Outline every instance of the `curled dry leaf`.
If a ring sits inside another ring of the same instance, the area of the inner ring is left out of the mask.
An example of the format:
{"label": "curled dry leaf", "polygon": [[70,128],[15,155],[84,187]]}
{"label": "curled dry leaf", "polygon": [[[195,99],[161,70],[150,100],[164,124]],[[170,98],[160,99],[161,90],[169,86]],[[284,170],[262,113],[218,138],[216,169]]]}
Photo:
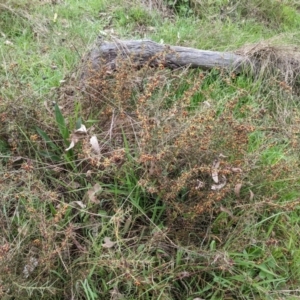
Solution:
{"label": "curled dry leaf", "polygon": [[86,136],[87,132],[86,126],[82,124],[80,128],[74,131],[71,135],[71,142],[69,146],[65,151],[68,151],[74,147],[78,142],[79,141]]}
{"label": "curled dry leaf", "polygon": [[234,189],[234,192],[237,197],[240,197],[240,192],[242,185],[243,184],[240,183],[236,184],[236,185]]}
{"label": "curled dry leaf", "polygon": [[80,128],[75,130],[74,133],[80,133],[87,134],[87,130],[85,125],[82,124]]}
{"label": "curled dry leaf", "polygon": [[203,104],[204,104],[208,107],[211,107],[211,103],[210,105],[209,101],[204,101]]}
{"label": "curled dry leaf", "polygon": [[226,185],[227,181],[225,176],[223,174],[222,177],[221,183],[212,185],[211,188],[211,190],[215,190],[216,191],[220,190]]}
{"label": "curled dry leaf", "polygon": [[212,178],[215,183],[219,183],[218,173],[218,169],[220,164],[220,161],[217,159],[215,159],[213,163],[212,170]]}
{"label": "curled dry leaf", "polygon": [[75,204],[81,208],[83,209],[87,207],[86,206],[85,203],[84,205],[82,201],[74,201],[69,204]]}
{"label": "curled dry leaf", "polygon": [[98,141],[97,137],[94,134],[90,139],[90,143],[94,152],[99,155],[101,152],[101,151]]}
{"label": "curled dry leaf", "polygon": [[233,218],[234,216],[232,212],[228,209],[222,206],[220,208],[221,211],[226,213],[231,217]]}
{"label": "curled dry leaf", "polygon": [[68,148],[64,150],[67,151],[68,151],[72,149],[78,141],[79,140],[76,141],[72,139],[70,144]]}
{"label": "curled dry leaf", "polygon": [[194,188],[197,190],[205,187],[205,182],[201,181],[197,179],[197,186]]}
{"label": "curled dry leaf", "polygon": [[28,278],[30,275],[38,265],[39,264],[38,259],[34,257],[30,257],[29,262],[28,264],[24,266],[23,273],[25,278]]}
{"label": "curled dry leaf", "polygon": [[4,43],[6,45],[11,46],[15,45],[9,40],[6,40]]}
{"label": "curled dry leaf", "polygon": [[108,249],[113,247],[116,243],[116,242],[111,241],[111,238],[109,237],[105,237],[104,239],[104,243],[102,245],[103,247]]}
{"label": "curled dry leaf", "polygon": [[93,187],[89,189],[87,193],[88,197],[91,202],[97,203],[98,201],[96,197],[96,194],[103,189],[102,188],[99,184],[100,183],[96,183]]}
{"label": "curled dry leaf", "polygon": [[86,173],[86,177],[91,177],[92,175],[92,170],[88,170]]}
{"label": "curled dry leaf", "polygon": [[254,197],[254,194],[250,188],[249,193],[250,191],[250,196],[249,200],[252,201]]}
{"label": "curled dry leaf", "polygon": [[242,169],[238,168],[233,168],[235,167],[231,168],[231,171],[235,173],[242,173]]}

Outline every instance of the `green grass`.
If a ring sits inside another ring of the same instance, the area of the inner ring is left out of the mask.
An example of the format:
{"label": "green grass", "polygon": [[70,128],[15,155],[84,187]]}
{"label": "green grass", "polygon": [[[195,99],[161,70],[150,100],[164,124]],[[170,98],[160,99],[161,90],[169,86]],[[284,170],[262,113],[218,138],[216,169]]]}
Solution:
{"label": "green grass", "polygon": [[[281,78],[269,73],[258,76],[229,74],[220,70],[204,71],[198,70],[174,71],[145,69],[135,70],[126,64],[120,64],[118,72],[107,75],[101,93],[88,95],[80,92],[76,75],[82,59],[101,33],[105,39],[133,39],[148,38],[159,42],[219,51],[234,51],[246,45],[267,40],[276,44],[300,44],[298,33],[300,24],[299,5],[294,1],[239,1],[237,6],[228,1],[200,3],[193,1],[177,1],[177,6],[166,6],[164,1],[137,2],[127,1],[62,1],[56,4],[24,1],[0,2],[0,174],[0,299],[6,299],[202,299],[299,299],[299,243],[300,193],[299,144],[300,100],[296,84],[293,92],[286,88]],[[220,156],[219,179],[223,173],[228,181],[219,191],[212,191],[212,163]],[[85,124],[88,130],[71,151],[65,151],[80,124]],[[96,156],[87,145],[93,133],[97,136],[102,155]],[[140,85],[134,85],[142,78]],[[147,95],[145,102],[140,100]]]}

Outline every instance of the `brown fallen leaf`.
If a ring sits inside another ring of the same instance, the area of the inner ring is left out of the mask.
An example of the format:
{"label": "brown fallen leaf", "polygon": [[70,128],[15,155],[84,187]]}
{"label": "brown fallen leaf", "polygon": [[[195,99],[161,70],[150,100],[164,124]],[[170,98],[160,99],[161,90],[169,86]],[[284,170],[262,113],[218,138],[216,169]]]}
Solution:
{"label": "brown fallen leaf", "polygon": [[231,167],[231,171],[235,173],[242,173],[242,169],[233,167],[232,169]]}
{"label": "brown fallen leaf", "polygon": [[111,241],[111,238],[109,237],[105,237],[104,239],[104,243],[102,245],[103,247],[108,249],[113,247],[116,243],[116,242]]}
{"label": "brown fallen leaf", "polygon": [[81,134],[87,134],[87,130],[85,125],[82,124],[80,128],[75,130],[74,133]]}
{"label": "brown fallen leaf", "polygon": [[99,183],[96,183],[93,187],[88,190],[87,193],[89,200],[94,203],[99,203],[99,201],[97,199],[96,195],[100,190],[101,192],[102,188]]}
{"label": "brown fallen leaf", "polygon": [[84,205],[82,201],[74,201],[69,203],[70,205],[75,204],[81,208],[83,209],[87,207],[86,206],[85,203]]}
{"label": "brown fallen leaf", "polygon": [[201,181],[198,179],[197,180],[197,186],[194,188],[197,190],[205,187],[205,182]]}
{"label": "brown fallen leaf", "polygon": [[216,191],[220,190],[226,185],[227,181],[225,176],[223,175],[222,174],[222,179],[221,183],[212,185],[211,188],[211,190],[215,190]]}
{"label": "brown fallen leaf", "polygon": [[240,183],[236,184],[236,185],[234,189],[234,192],[237,197],[239,198],[240,196],[240,192],[242,185],[243,184]]}
{"label": "brown fallen leaf", "polygon": [[99,155],[101,152],[101,151],[98,141],[97,137],[94,134],[90,139],[90,143],[94,152]]}
{"label": "brown fallen leaf", "polygon": [[250,196],[249,200],[252,201],[254,197],[254,194],[250,188],[249,193],[250,191]]}
{"label": "brown fallen leaf", "polygon": [[30,257],[28,264],[25,265],[23,271],[24,277],[27,278],[30,276],[30,275],[39,264],[39,263],[38,259],[34,257]]}
{"label": "brown fallen leaf", "polygon": [[221,205],[220,208],[221,211],[227,213],[229,216],[233,218],[234,216],[232,212],[228,209],[224,207]]}
{"label": "brown fallen leaf", "polygon": [[86,177],[92,177],[92,170],[88,170],[86,173]]}
{"label": "brown fallen leaf", "polygon": [[9,40],[6,40],[4,43],[6,45],[11,46],[15,45]]}
{"label": "brown fallen leaf", "polygon": [[69,151],[70,149],[74,148],[74,147],[79,141],[85,137],[87,133],[87,129],[86,129],[85,125],[82,124],[81,127],[73,132],[70,137],[71,141],[71,142],[69,146],[65,151]]}
{"label": "brown fallen leaf", "polygon": [[215,183],[219,183],[218,173],[218,169],[220,164],[220,161],[217,159],[215,159],[212,166],[212,178]]}

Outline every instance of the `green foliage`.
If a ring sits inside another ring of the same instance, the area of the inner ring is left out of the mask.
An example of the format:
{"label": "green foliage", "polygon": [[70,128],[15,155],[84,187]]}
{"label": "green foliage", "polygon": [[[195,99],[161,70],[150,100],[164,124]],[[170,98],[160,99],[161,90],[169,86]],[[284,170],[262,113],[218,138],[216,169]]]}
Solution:
{"label": "green foliage", "polygon": [[168,1],[168,5],[174,9],[179,15],[184,17],[185,16],[190,15],[194,12],[193,11],[190,5],[190,0],[182,0],[178,1]]}
{"label": "green foliage", "polygon": [[126,9],[120,8],[114,11],[114,16],[119,26],[127,26],[131,25],[142,26],[150,26],[154,24],[153,18],[144,8],[137,6],[133,6],[135,7],[129,7],[129,9]]}
{"label": "green foliage", "polygon": [[60,109],[56,103],[55,106],[55,117],[57,125],[58,125],[59,131],[66,145],[68,143],[69,133],[69,131],[66,125],[65,119],[64,118],[62,114]]}
{"label": "green foliage", "polygon": [[41,155],[54,161],[60,161],[60,157],[62,152],[60,148],[55,144],[47,134],[46,132],[39,128],[36,128],[37,132],[44,141],[46,144],[46,148],[48,149],[48,145],[50,148],[50,150],[44,150],[43,150],[39,152],[40,154]]}

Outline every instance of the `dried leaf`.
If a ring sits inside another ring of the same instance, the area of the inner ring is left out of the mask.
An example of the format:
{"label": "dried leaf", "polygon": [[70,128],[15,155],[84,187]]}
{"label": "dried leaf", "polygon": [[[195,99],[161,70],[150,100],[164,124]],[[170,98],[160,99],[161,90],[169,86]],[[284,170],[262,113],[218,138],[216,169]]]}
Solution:
{"label": "dried leaf", "polygon": [[[99,35],[107,36],[107,33],[104,31],[100,30],[99,33]],[[100,14],[99,13],[99,15],[100,15]]]}
{"label": "dried leaf", "polygon": [[231,171],[235,173],[242,173],[242,169],[240,168],[233,168],[235,167],[231,168]]}
{"label": "dried leaf", "polygon": [[220,168],[219,167],[220,163],[219,159],[215,159],[213,162],[213,166],[212,167],[216,169]]}
{"label": "dried leaf", "polygon": [[92,170],[88,170],[86,173],[86,177],[91,177],[92,175]]}
{"label": "dried leaf", "polygon": [[211,190],[213,190],[217,191],[222,189],[226,184],[226,178],[223,174],[222,176],[222,182],[219,184],[215,184],[211,186]]}
{"label": "dried leaf", "polygon": [[82,124],[80,128],[74,131],[74,133],[81,133],[86,134],[87,132],[86,126]]}
{"label": "dried leaf", "polygon": [[254,197],[254,194],[250,188],[249,193],[250,191],[250,196],[249,200],[252,201]]}
{"label": "dried leaf", "polygon": [[87,207],[86,206],[85,203],[84,205],[82,201],[74,201],[69,204],[73,204],[73,203],[77,205],[81,208],[83,209]]}
{"label": "dried leaf", "polygon": [[6,40],[4,43],[4,44],[9,46],[13,46],[13,44],[10,40]]}
{"label": "dried leaf", "polygon": [[223,154],[221,152],[219,155],[219,158],[226,158],[228,157]]}
{"label": "dried leaf", "polygon": [[218,170],[214,169],[213,171],[212,169],[212,178],[215,183],[218,183],[219,182],[218,175]]}
{"label": "dried leaf", "polygon": [[72,149],[78,141],[77,139],[76,143],[72,138],[72,140],[68,148],[64,150],[67,151],[68,151]]}
{"label": "dried leaf", "polygon": [[85,125],[82,124],[80,128],[75,130],[71,135],[71,142],[69,146],[65,151],[69,151],[70,149],[74,148],[74,147],[79,141],[85,137],[87,133],[87,129],[86,129]]}
{"label": "dried leaf", "polygon": [[99,184],[100,183],[96,183],[93,187],[89,189],[87,193],[88,197],[91,202],[98,203],[99,201],[97,199],[96,195],[100,190],[101,192],[102,188]]}
{"label": "dried leaf", "polygon": [[226,213],[231,217],[233,218],[234,216],[232,212],[228,209],[222,206],[220,208],[221,211]]}
{"label": "dried leaf", "polygon": [[183,271],[178,274],[178,278],[182,279],[188,277],[192,276],[191,275],[191,273],[186,271]]}
{"label": "dried leaf", "polygon": [[23,273],[25,278],[28,278],[30,274],[31,274],[38,265],[39,262],[38,261],[35,257],[30,257],[29,262],[28,264],[24,266]]}
{"label": "dried leaf", "polygon": [[197,190],[205,187],[205,182],[201,181],[197,179],[197,186],[194,188]]}
{"label": "dried leaf", "polygon": [[218,173],[218,169],[220,164],[220,161],[217,159],[215,159],[213,163],[212,170],[212,178],[215,183],[219,183]]}
{"label": "dried leaf", "polygon": [[56,12],[53,17],[53,22],[55,23],[57,20],[58,14]]}
{"label": "dried leaf", "polygon": [[99,155],[101,152],[101,151],[98,141],[97,137],[94,134],[90,139],[90,143],[94,152]]}
{"label": "dried leaf", "polygon": [[236,185],[234,189],[234,192],[237,197],[239,198],[240,196],[240,192],[242,185],[243,184],[240,183],[236,184]]}
{"label": "dried leaf", "polygon": [[105,237],[104,239],[104,243],[102,245],[103,247],[108,249],[113,247],[116,243],[116,242],[111,241],[111,238],[109,237]]}

